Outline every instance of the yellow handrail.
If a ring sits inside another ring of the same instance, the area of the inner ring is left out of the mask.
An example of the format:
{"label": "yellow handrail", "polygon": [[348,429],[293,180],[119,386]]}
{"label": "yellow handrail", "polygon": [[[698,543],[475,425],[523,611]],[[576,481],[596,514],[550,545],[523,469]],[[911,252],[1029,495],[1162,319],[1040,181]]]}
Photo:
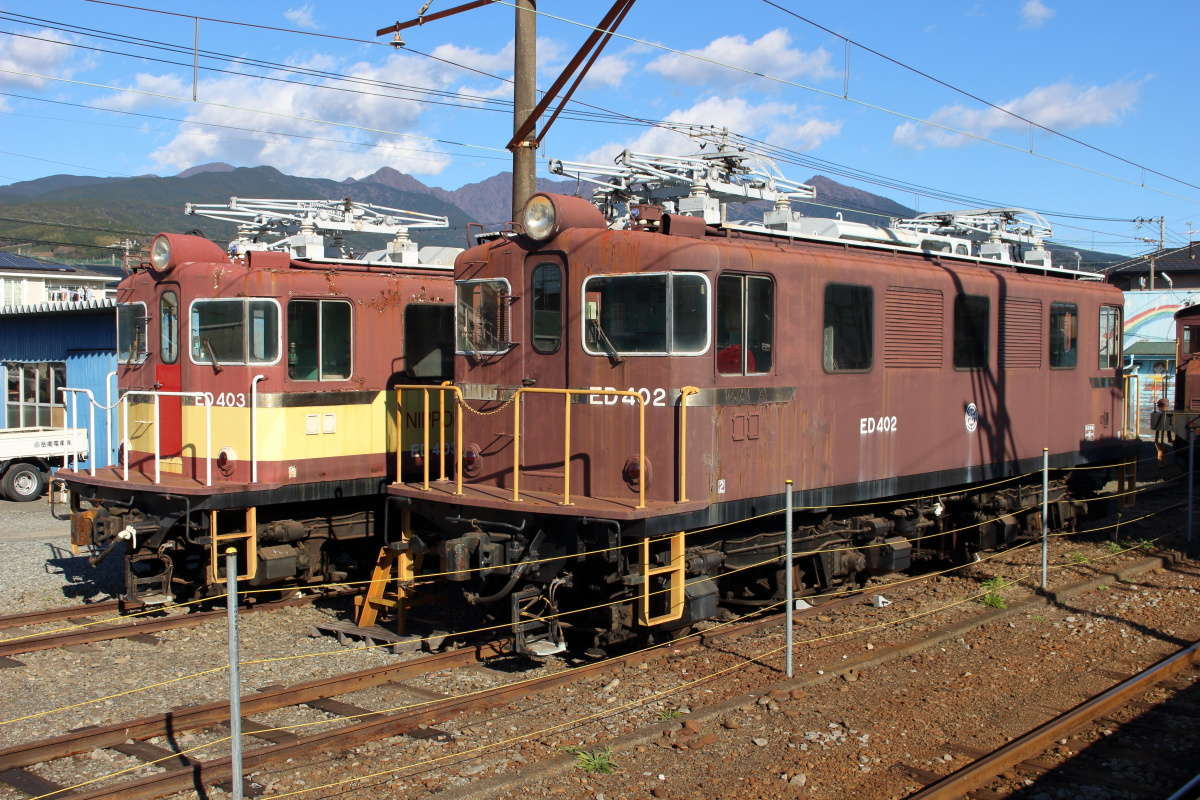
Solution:
{"label": "yellow handrail", "polygon": [[[422,490],[429,491],[430,485],[429,391],[437,391],[439,396],[439,480],[447,480],[444,453],[445,449],[444,410],[444,392],[452,392],[464,405],[460,388],[447,382],[437,386],[424,384],[395,386],[397,405],[396,430],[397,443],[396,458],[396,481],[402,483],[403,431],[403,417],[404,411],[403,392],[418,390],[422,392],[423,404],[423,477]],[[455,451],[456,495],[463,495],[462,413],[455,413],[456,447]]]}
{"label": "yellow handrail", "polygon": [[680,438],[678,464],[679,468],[679,503],[687,502],[686,484],[687,454],[687,433],[686,418],[687,400],[689,396],[699,393],[699,389],[694,386],[683,386],[680,392]]}
{"label": "yellow handrail", "polygon": [[564,395],[565,409],[564,432],[564,485],[562,505],[570,505],[570,437],[571,397],[575,395],[603,395],[634,398],[639,408],[639,478],[638,482],[639,500],[637,508],[645,508],[645,490],[648,474],[645,455],[645,398],[637,391],[606,389],[570,389],[523,387],[517,389],[513,396],[514,416],[514,467],[512,500],[519,503],[520,461],[520,431],[521,395],[535,393]]}

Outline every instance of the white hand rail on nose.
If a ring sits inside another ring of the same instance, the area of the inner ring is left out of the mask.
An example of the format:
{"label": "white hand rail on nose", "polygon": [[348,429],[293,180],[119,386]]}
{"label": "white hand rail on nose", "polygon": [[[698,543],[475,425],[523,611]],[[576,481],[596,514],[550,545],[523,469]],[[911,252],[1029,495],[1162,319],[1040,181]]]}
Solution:
{"label": "white hand rail on nose", "polygon": [[206,407],[206,486],[212,486],[212,401],[204,392],[164,392],[148,390],[128,390],[121,396],[123,429],[122,446],[124,479],[128,480],[129,465],[128,461],[131,444],[128,425],[128,398],[133,395],[152,397],[154,402],[153,422],[154,432],[154,449],[155,483],[160,483],[161,476],[160,463],[160,442],[159,409],[161,397],[190,397]]}
{"label": "white hand rail on nose", "polygon": [[[88,401],[89,422],[88,427],[88,450],[89,474],[94,476],[96,464],[95,413],[96,402],[93,393],[89,389],[66,387],[59,387],[60,392],[71,395],[70,416],[70,428],[77,429],[77,411],[76,398],[78,394],[83,394]],[[76,447],[73,456],[73,469],[78,472],[79,451]],[[68,452],[64,454],[64,466],[66,466],[72,454]]]}
{"label": "white hand rail on nose", "polygon": [[257,420],[257,384],[267,377],[262,374],[256,374],[251,381],[250,437],[251,471],[251,483],[257,483],[258,479]]}

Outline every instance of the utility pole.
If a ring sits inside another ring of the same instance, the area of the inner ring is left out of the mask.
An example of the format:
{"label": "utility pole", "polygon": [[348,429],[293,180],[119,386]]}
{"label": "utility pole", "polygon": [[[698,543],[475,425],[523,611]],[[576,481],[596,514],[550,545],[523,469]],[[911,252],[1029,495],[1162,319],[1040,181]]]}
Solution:
{"label": "utility pole", "polygon": [[[557,79],[538,103],[536,83],[536,0],[512,0],[515,11],[514,55],[513,135],[507,146],[513,154],[512,220],[516,218],[536,189],[536,149],[615,31],[633,6],[635,0],[616,0]],[[500,0],[471,0],[460,5],[427,15],[428,1],[421,8],[418,18],[376,30],[377,37],[394,33],[393,46],[404,47],[400,31],[463,12],[490,5]],[[559,105],[539,132],[535,129],[539,119],[553,101],[561,97]],[[567,87],[573,76],[575,81]]]}
{"label": "utility pole", "polygon": [[[528,118],[536,103],[536,0],[515,0],[513,129],[515,134]],[[516,220],[527,201],[536,190],[536,142],[527,137],[512,148],[512,169],[513,173],[511,219]]]}
{"label": "utility pole", "polygon": [[[1158,251],[1165,250],[1165,217],[1161,215],[1156,218],[1136,218],[1132,221],[1139,227],[1144,224],[1158,223],[1158,237],[1157,239]],[[1155,290],[1155,275],[1156,261],[1153,255],[1149,258],[1150,274],[1149,289]],[[1156,240],[1149,238],[1139,237],[1140,240],[1153,244]]]}

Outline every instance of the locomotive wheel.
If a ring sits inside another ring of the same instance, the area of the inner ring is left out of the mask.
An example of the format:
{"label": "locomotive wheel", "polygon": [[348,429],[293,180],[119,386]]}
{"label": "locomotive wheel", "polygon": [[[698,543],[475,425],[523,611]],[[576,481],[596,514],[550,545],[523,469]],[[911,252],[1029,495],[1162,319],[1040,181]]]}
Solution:
{"label": "locomotive wheel", "polygon": [[18,502],[27,502],[37,500],[44,491],[46,484],[46,477],[42,470],[35,465],[24,463],[12,465],[3,476],[2,487],[5,495],[11,500]]}

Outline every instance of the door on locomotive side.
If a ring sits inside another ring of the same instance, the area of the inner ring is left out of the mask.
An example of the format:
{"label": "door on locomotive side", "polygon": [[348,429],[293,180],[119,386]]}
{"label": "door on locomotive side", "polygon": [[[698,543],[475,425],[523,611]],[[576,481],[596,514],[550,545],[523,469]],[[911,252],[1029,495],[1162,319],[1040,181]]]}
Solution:
{"label": "door on locomotive side", "polygon": [[[557,254],[533,254],[525,258],[521,309],[526,318],[513,328],[525,330],[522,352],[522,382],[534,388],[569,388],[567,339],[565,335],[567,270],[564,258]],[[522,483],[529,488],[554,492],[560,489],[563,477],[563,443],[565,416],[562,395],[532,392],[524,395],[521,423],[522,430],[521,455]],[[572,485],[582,490],[583,484],[576,481],[581,475],[572,474]]]}
{"label": "door on locomotive side", "polygon": [[[160,392],[182,392],[180,352],[180,302],[177,282],[160,283],[154,312],[158,339],[153,345],[157,355],[154,361],[155,389]],[[182,449],[182,397],[168,396],[159,398],[159,440],[160,454],[163,459],[180,459]],[[169,471],[182,471],[182,464],[173,470],[173,461],[166,461],[162,466]]]}

